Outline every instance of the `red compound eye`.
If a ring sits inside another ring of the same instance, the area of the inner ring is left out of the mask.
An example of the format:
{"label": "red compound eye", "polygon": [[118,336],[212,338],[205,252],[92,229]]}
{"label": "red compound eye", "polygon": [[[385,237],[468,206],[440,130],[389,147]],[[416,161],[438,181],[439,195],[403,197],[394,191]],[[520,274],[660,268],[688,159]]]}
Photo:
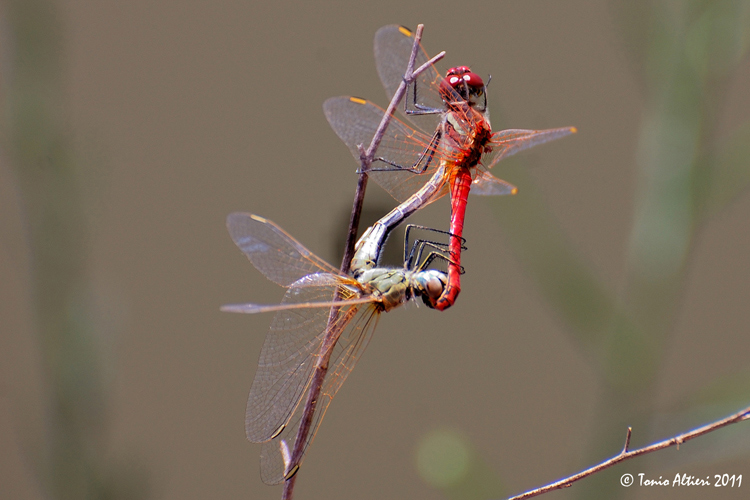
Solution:
{"label": "red compound eye", "polygon": [[465,66],[458,66],[460,67],[455,67],[448,70],[446,74],[446,76],[457,75],[461,75],[465,73],[470,73],[471,71],[469,67]]}
{"label": "red compound eye", "polygon": [[446,74],[444,81],[447,81],[449,85],[455,88],[460,85],[464,85],[463,81],[470,87],[477,88],[484,87],[483,79],[476,74],[472,72],[468,66],[460,66],[449,69]]}
{"label": "red compound eye", "polygon": [[448,70],[445,77],[440,84],[440,91],[444,98],[450,100],[449,97],[457,92],[462,97],[467,100],[469,96],[465,94],[468,86],[469,94],[481,93],[484,88],[483,80],[476,74],[472,72],[468,66],[459,66]]}

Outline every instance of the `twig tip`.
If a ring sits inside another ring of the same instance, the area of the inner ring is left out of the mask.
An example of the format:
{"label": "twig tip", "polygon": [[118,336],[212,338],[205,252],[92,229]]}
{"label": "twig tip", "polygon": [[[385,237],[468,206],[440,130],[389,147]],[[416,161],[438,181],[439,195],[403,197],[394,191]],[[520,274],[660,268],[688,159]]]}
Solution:
{"label": "twig tip", "polygon": [[632,427],[628,427],[627,430],[626,437],[622,453],[623,454],[628,452],[630,442],[632,434]]}

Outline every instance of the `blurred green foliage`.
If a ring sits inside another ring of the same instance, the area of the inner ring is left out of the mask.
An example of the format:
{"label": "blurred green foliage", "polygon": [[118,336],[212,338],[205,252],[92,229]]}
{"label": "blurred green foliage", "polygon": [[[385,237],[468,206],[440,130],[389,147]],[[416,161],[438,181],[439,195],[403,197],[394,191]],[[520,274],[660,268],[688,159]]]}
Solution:
{"label": "blurred green foliage", "polygon": [[441,490],[450,499],[461,499],[484,500],[497,497],[502,493],[503,489],[496,473],[489,468],[481,459],[466,436],[454,429],[446,428],[432,429],[421,439],[417,451],[417,468],[423,481],[433,487]]}

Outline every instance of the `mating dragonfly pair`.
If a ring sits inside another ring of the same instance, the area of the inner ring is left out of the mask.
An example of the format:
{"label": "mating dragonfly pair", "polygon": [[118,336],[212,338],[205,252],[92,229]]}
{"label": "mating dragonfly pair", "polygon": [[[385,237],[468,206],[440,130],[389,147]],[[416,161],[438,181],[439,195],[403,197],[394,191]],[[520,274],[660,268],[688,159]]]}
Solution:
{"label": "mating dragonfly pair", "polygon": [[[266,484],[277,484],[294,476],[329,404],[368,343],[381,312],[386,312],[418,296],[430,307],[443,311],[454,303],[460,290],[463,219],[469,192],[482,195],[514,194],[517,188],[491,175],[488,170],[502,159],[530,147],[576,132],[572,127],[544,130],[505,130],[493,133],[490,126],[485,82],[466,66],[451,68],[443,78],[432,65],[419,75],[406,93],[404,114],[417,128],[392,118],[368,174],[401,204],[365,231],[356,245],[350,275],[344,275],[302,245],[272,222],[252,214],[234,213],[226,220],[232,239],[261,273],[287,290],[281,305],[242,304],[223,306],[224,311],[245,313],[276,312],[261,352],[258,368],[250,391],[246,413],[246,431],[249,441],[261,443],[261,477]],[[378,268],[378,259],[388,234],[416,211],[450,192],[451,215],[447,246],[418,239],[408,252],[408,229],[404,268]],[[385,111],[364,99],[339,97],[326,100],[323,109],[334,131],[345,142],[356,159],[360,159],[359,146],[371,142]],[[397,91],[411,55],[414,38],[410,30],[394,25],[381,28],[375,36],[375,54],[378,73],[390,99]],[[313,384],[322,385],[315,400],[303,405],[304,395]],[[437,257],[447,261],[447,273],[428,268]],[[415,68],[430,60],[422,49],[417,53]]]}

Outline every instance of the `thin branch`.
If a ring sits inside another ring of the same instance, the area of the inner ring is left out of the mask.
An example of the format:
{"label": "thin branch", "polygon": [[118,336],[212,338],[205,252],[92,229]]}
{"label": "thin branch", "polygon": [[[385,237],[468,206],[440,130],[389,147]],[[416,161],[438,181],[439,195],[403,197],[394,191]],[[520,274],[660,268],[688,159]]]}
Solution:
{"label": "thin branch", "polygon": [[618,455],[576,474],[547,485],[510,498],[507,500],[520,500],[537,496],[550,491],[569,487],[577,481],[628,459],[673,446],[679,447],[682,443],[718,429],[735,423],[750,419],[750,406],[740,411],[723,419],[705,425],[690,431],[636,450],[628,450],[631,436],[631,428],[628,428],[624,447]]}
{"label": "thin branch", "polygon": [[[414,42],[409,62],[406,69],[403,80],[393,97],[367,150],[360,145],[361,166],[350,221],[344,255],[340,270],[342,274],[348,274],[353,253],[368,177],[367,172],[394,112],[404,95],[409,84],[431,64],[443,57],[446,53],[442,52],[415,71],[413,69],[424,26],[420,24],[415,33]],[[332,328],[337,322],[339,308],[332,306],[325,338],[322,344],[308,394],[289,463],[295,471],[285,482],[281,500],[292,500],[294,487],[296,483],[296,468],[301,460],[310,430],[317,402],[328,368],[329,360],[339,336],[342,332],[340,328]]]}
{"label": "thin branch", "polygon": [[368,177],[367,172],[370,167],[376,151],[392,118],[395,110],[403,98],[407,88],[419,75],[433,64],[444,57],[445,51],[441,52],[415,70],[413,68],[420,43],[424,26],[420,24],[416,30],[411,55],[402,81],[395,93],[367,149],[360,145],[360,172],[351,215],[344,255],[340,269],[343,275],[349,273],[351,260],[354,253],[354,248]]}

